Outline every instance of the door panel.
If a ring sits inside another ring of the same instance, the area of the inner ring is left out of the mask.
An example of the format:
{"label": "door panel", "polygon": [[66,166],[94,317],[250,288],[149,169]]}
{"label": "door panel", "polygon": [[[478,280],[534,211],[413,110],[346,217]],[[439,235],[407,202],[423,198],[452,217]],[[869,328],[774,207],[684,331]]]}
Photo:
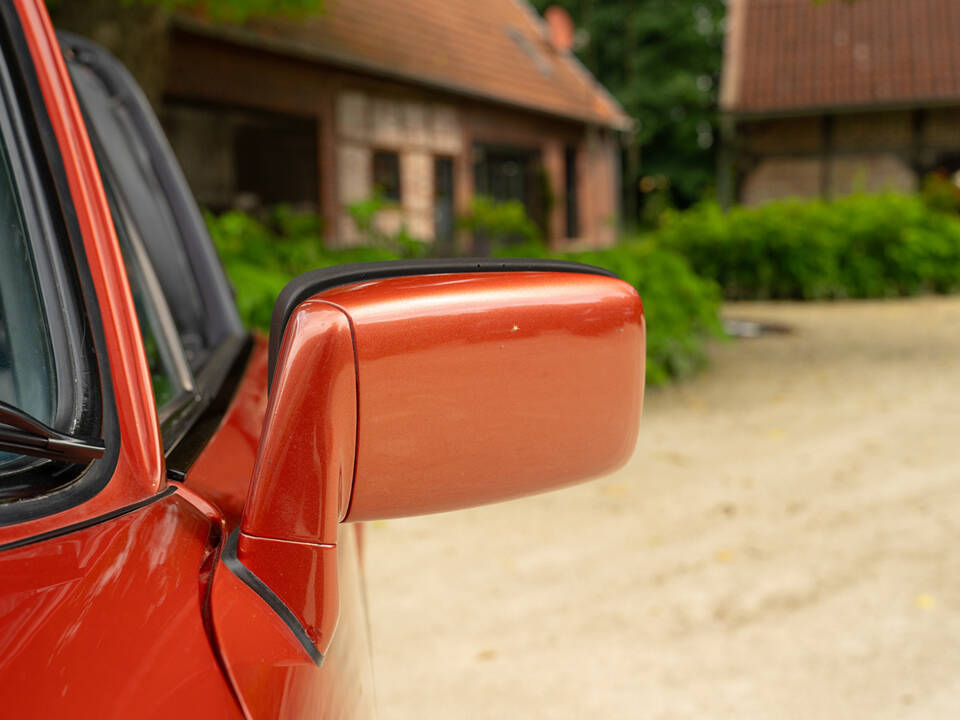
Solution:
{"label": "door panel", "polygon": [[200,579],[220,528],[174,492],[125,515],[81,530],[0,552],[0,573],[4,588],[0,606],[0,705],[6,717],[29,718],[63,717],[68,707],[70,716],[106,718],[167,717],[241,718],[240,709],[221,670],[203,623],[203,608],[207,587]]}

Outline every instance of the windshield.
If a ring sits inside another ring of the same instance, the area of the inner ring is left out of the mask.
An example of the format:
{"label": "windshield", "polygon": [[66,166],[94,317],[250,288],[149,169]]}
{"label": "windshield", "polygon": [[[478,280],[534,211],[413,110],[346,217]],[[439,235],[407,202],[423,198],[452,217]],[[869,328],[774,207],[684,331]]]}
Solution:
{"label": "windshield", "polygon": [[[18,408],[49,425],[53,424],[56,402],[56,378],[53,366],[51,343],[38,284],[35,264],[28,240],[22,208],[5,144],[0,138],[0,400]],[[20,456],[0,451],[0,465],[8,464]]]}
{"label": "windshield", "polygon": [[52,424],[55,406],[56,382],[52,361],[52,352],[33,257],[28,242],[20,203],[17,195],[5,146],[0,139],[0,259],[0,375],[0,400],[23,410],[47,424]]}

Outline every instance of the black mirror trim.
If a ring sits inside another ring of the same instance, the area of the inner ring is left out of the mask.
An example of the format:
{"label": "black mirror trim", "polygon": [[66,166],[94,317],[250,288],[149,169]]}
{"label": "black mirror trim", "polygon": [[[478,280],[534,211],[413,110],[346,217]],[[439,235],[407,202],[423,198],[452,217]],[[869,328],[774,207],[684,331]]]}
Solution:
{"label": "black mirror trim", "polygon": [[324,656],[317,648],[305,629],[296,616],[273,591],[255,574],[240,561],[237,554],[237,550],[240,528],[238,527],[229,534],[221,556],[224,563],[239,580],[245,584],[263,600],[279,617],[297,639],[317,667],[323,664]]}
{"label": "black mirror trim", "polygon": [[272,387],[272,380],[284,332],[290,317],[298,305],[316,294],[335,287],[377,279],[406,276],[490,272],[556,272],[600,275],[616,278],[616,274],[596,266],[561,260],[517,258],[502,259],[490,258],[458,258],[454,259],[422,259],[349,264],[314,270],[299,276],[286,285],[274,305],[269,333],[268,387]]}

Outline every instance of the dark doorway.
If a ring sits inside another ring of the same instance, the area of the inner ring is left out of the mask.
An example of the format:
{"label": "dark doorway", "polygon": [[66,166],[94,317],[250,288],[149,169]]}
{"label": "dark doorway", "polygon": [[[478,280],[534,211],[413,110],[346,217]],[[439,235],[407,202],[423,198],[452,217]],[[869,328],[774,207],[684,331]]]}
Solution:
{"label": "dark doorway", "polygon": [[455,207],[453,158],[446,156],[437,156],[434,160],[434,223],[435,241],[438,251],[447,254],[453,251],[455,235]]}
{"label": "dark doorway", "polygon": [[304,210],[317,210],[319,198],[318,169],[319,165],[318,126],[315,118],[264,112],[226,106],[167,101],[162,114],[163,124],[175,153],[200,204],[215,211],[233,208],[252,209],[268,205],[285,204]]}
{"label": "dark doorway", "polygon": [[566,146],[564,155],[565,161],[565,200],[566,238],[578,238],[580,234],[579,223],[578,180],[577,151],[575,147]]}
{"label": "dark doorway", "polygon": [[[542,166],[540,151],[536,149],[479,144],[474,146],[474,166],[475,194],[488,196],[499,202],[516,201],[522,203],[529,217],[545,235],[545,192],[546,176]],[[486,254],[491,250],[491,242],[512,242],[521,238],[488,238],[479,233],[475,239],[475,251]]]}

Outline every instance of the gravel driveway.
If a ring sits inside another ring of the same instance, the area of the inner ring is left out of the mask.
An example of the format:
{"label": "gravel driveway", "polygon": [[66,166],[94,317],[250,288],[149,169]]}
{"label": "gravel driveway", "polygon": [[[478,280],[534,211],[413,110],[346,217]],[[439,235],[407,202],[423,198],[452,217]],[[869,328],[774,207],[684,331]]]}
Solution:
{"label": "gravel driveway", "polygon": [[649,393],[637,452],[628,467],[613,476],[565,491],[471,511],[374,524],[367,535],[370,607],[381,718],[868,718],[960,718],[960,298],[797,305],[738,304],[727,307],[727,316],[785,324],[793,332],[720,344],[709,372],[680,386]]}

